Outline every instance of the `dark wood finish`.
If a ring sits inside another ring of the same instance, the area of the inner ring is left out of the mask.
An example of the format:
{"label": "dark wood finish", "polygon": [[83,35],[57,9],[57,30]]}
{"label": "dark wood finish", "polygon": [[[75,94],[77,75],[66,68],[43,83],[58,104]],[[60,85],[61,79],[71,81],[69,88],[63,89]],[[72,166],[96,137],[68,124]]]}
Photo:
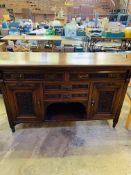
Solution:
{"label": "dark wood finish", "polygon": [[32,122],[33,121],[42,121],[42,117],[43,113],[44,112],[42,103],[43,101],[43,94],[41,86],[41,84],[37,83],[28,83],[24,82],[24,83],[19,82],[15,82],[11,83],[12,82],[7,82],[5,86],[7,93],[8,98],[12,100],[9,102],[11,107],[14,121],[18,122],[24,120]]}
{"label": "dark wood finish", "polygon": [[118,82],[112,81],[111,83],[109,82],[102,83],[102,82],[93,83],[93,90],[91,102],[91,115],[93,119],[102,119],[103,117],[108,119],[111,118],[112,120],[118,108],[118,102],[121,95],[123,86],[124,86],[124,82]]}
{"label": "dark wood finish", "polygon": [[[0,88],[3,94],[10,126],[13,132],[15,131],[15,125],[21,123],[52,121],[93,120],[102,120],[113,119],[113,127],[115,127],[118,121],[120,112],[126,91],[131,75],[131,55],[121,54],[91,53],[70,53],[66,54],[46,53],[1,53],[0,60]],[[56,118],[47,116],[47,109],[53,104],[57,105],[62,103],[75,105],[82,104],[81,108],[84,112],[83,116],[78,115],[70,116],[70,115],[62,117],[62,115]]]}

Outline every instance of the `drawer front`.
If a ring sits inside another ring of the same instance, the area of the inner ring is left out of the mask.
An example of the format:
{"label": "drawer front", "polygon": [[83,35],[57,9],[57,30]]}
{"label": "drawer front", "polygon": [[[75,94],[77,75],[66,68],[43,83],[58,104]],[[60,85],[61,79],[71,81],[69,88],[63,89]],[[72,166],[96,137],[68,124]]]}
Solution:
{"label": "drawer front", "polygon": [[40,80],[44,79],[44,74],[40,73],[16,73],[12,72],[14,73],[10,72],[8,73],[4,73],[4,79],[7,80]]}
{"label": "drawer front", "polygon": [[66,93],[45,93],[45,100],[57,100],[55,101],[63,100],[67,100],[65,99],[72,100],[78,99],[83,100],[87,100],[88,96],[88,92],[73,93],[69,93],[65,92]]}
{"label": "drawer front", "polygon": [[51,72],[37,73],[38,72],[34,73],[36,72],[26,73],[17,73],[7,72],[9,73],[4,73],[4,79],[7,80],[38,80],[53,81],[64,81],[65,75],[64,77],[64,72]]}
{"label": "drawer front", "polygon": [[69,80],[72,81],[82,81],[86,80],[84,81],[91,79],[125,79],[126,77],[126,72],[116,72],[106,71],[103,71],[94,73],[84,72],[73,72],[69,73]]}
{"label": "drawer front", "polygon": [[89,87],[88,83],[79,84],[81,83],[77,84],[64,84],[62,85],[58,84],[60,85],[54,84],[56,85],[50,84],[44,86],[45,91],[49,91],[64,90],[87,90]]}
{"label": "drawer front", "polygon": [[71,81],[75,81],[88,80],[89,78],[89,74],[87,73],[69,73],[69,80]]}
{"label": "drawer front", "polygon": [[44,75],[44,80],[47,81],[64,81],[65,80],[65,76],[64,72],[46,72]]}
{"label": "drawer front", "polygon": [[[22,72],[6,72],[3,74],[4,80],[38,80],[42,80],[50,82],[54,81],[63,82],[66,80],[67,81],[78,81],[83,82],[81,81],[86,81],[94,79],[125,79],[127,74],[126,72],[117,72],[107,71],[93,72],[95,73],[87,72],[67,72],[65,73],[64,71],[50,72],[26,72],[20,71]],[[74,86],[75,89],[75,85],[67,86],[67,85],[60,86],[62,87],[54,87],[55,90],[55,88],[60,89],[73,89],[73,86]],[[68,79],[67,77],[66,75],[68,75]]]}

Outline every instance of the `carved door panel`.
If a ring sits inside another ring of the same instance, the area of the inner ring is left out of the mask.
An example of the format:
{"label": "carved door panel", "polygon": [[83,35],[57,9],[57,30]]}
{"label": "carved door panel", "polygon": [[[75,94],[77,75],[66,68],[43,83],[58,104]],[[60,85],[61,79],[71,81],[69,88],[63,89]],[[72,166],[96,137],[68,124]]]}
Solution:
{"label": "carved door panel", "polygon": [[42,100],[43,102],[43,94],[41,85],[38,83],[25,83],[21,82],[23,83],[12,83],[6,84],[7,94],[8,94],[7,97],[9,101],[11,112],[13,116],[14,120],[24,122],[37,121],[41,121],[43,117],[44,110]]}
{"label": "carved door panel", "polygon": [[110,119],[114,118],[115,115],[117,111],[119,104],[119,102],[122,90],[122,85],[118,83],[94,83],[93,86],[93,91],[91,101],[91,118],[94,119]]}

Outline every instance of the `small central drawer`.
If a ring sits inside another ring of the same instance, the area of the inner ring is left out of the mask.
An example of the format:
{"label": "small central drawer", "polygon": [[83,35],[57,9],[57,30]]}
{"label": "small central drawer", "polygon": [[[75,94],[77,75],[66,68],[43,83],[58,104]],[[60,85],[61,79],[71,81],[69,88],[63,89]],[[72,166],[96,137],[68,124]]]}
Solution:
{"label": "small central drawer", "polygon": [[69,73],[69,80],[71,81],[75,81],[88,80],[89,78],[89,74],[88,73],[84,73],[80,72],[82,73]]}
{"label": "small central drawer", "polygon": [[52,84],[44,85],[44,89],[47,91],[56,90],[87,90],[89,87],[88,83],[82,83],[84,84],[79,83],[77,84],[61,84],[63,85],[57,84]]}
{"label": "small central drawer", "polygon": [[64,81],[65,80],[65,76],[64,72],[45,72],[44,75],[44,80],[47,81]]}
{"label": "small central drawer", "polygon": [[45,93],[45,100],[56,100],[57,101],[67,99],[71,100],[74,99],[83,99],[83,98],[87,100],[88,96],[88,92],[73,93],[69,92],[69,93],[64,92],[66,93]]}

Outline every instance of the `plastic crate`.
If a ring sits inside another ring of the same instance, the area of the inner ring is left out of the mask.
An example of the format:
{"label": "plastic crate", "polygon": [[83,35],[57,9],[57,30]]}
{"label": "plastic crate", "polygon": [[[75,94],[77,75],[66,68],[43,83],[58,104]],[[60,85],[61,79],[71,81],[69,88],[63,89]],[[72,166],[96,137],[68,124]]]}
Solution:
{"label": "plastic crate", "polygon": [[125,33],[123,32],[114,32],[116,33],[110,32],[102,32],[102,36],[104,37],[111,38],[121,38],[125,37]]}
{"label": "plastic crate", "polygon": [[57,41],[53,41],[54,45],[57,46],[61,46],[61,40],[55,40]]}
{"label": "plastic crate", "polygon": [[75,47],[74,51],[75,49],[75,52],[84,52],[84,51],[83,47]]}
{"label": "plastic crate", "polygon": [[79,31],[77,31],[77,36],[86,36],[86,32],[82,31],[77,30]]}

